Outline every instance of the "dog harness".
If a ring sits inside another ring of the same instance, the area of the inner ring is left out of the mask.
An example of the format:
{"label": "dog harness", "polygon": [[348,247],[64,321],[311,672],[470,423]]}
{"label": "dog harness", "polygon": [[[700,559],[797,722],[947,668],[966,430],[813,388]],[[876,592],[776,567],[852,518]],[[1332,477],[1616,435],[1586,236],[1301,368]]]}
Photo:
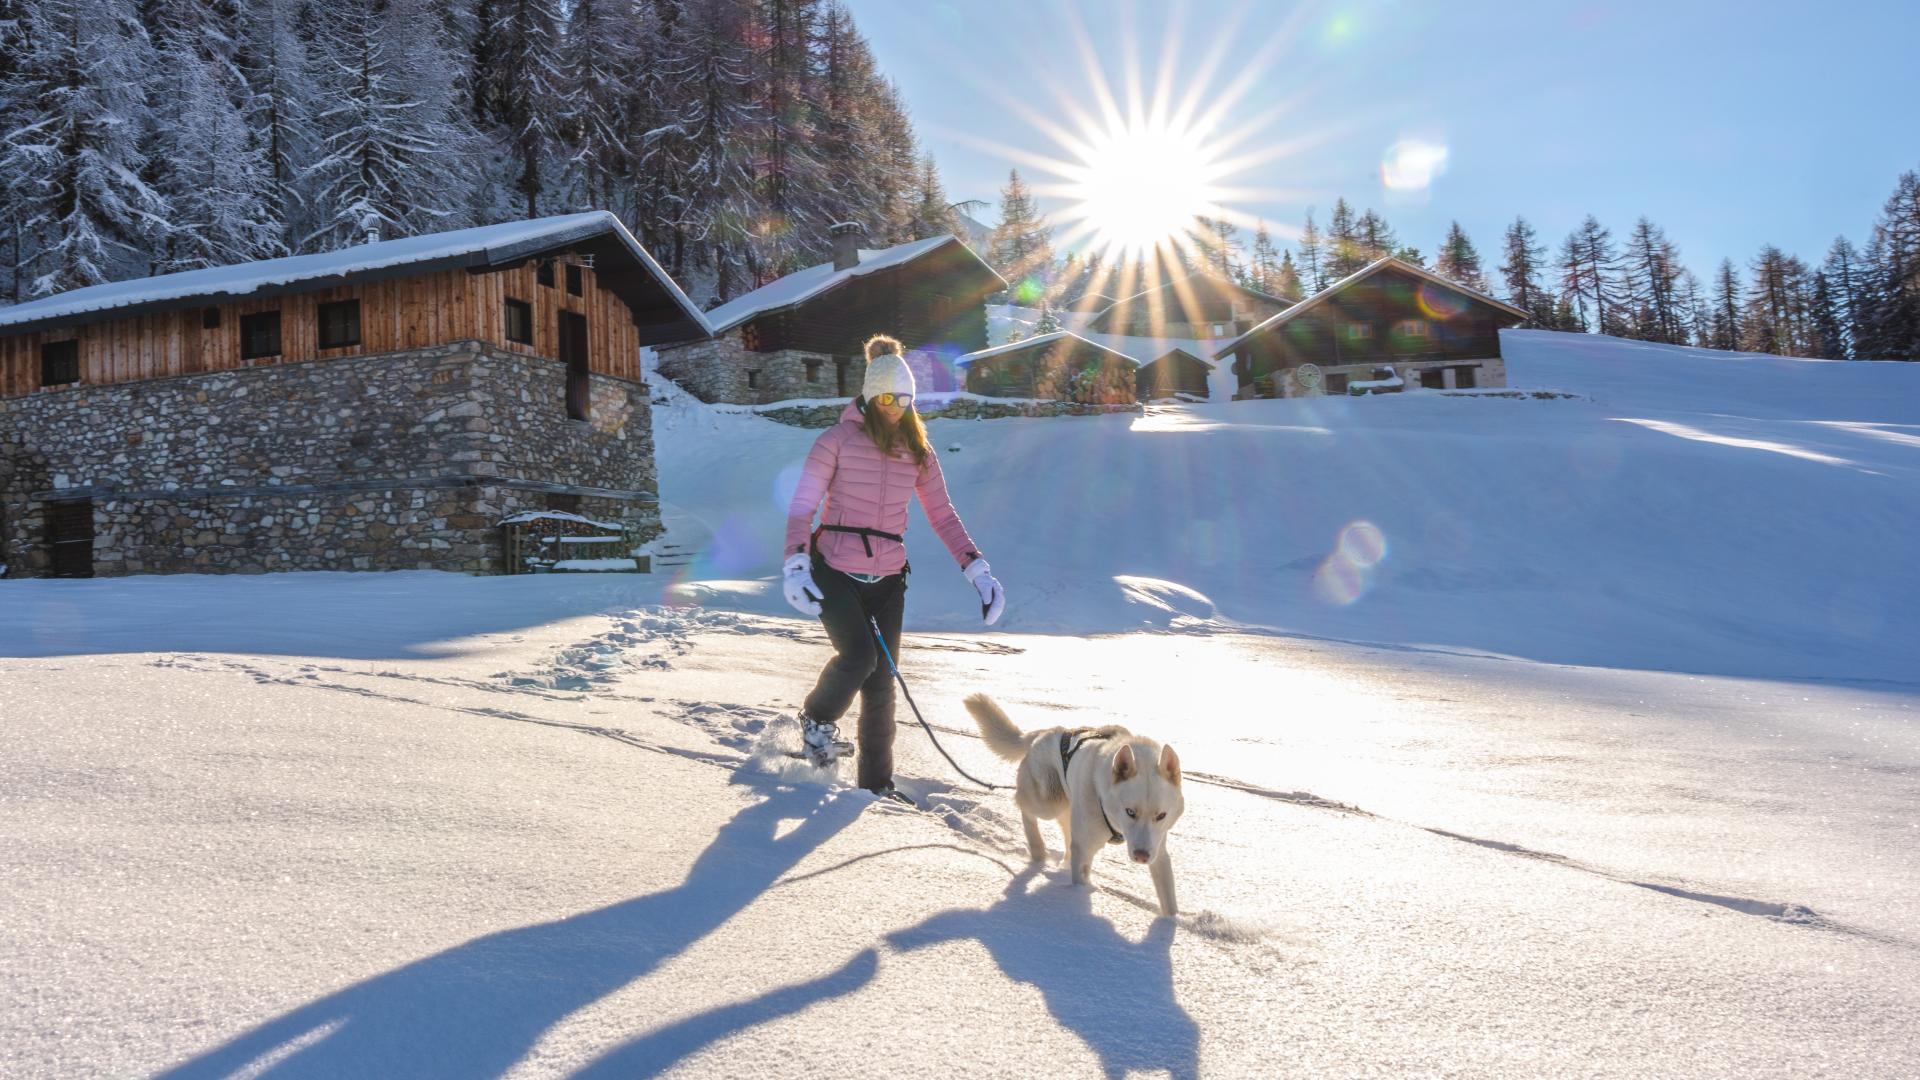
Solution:
{"label": "dog harness", "polygon": [[[1065,788],[1067,768],[1073,755],[1086,742],[1098,739],[1105,739],[1110,737],[1096,732],[1094,728],[1078,728],[1064,731],[1060,734],[1059,747],[1062,759],[1062,783]],[[1109,844],[1121,844],[1125,840],[1107,816],[1103,802],[1100,806],[1104,823],[1108,825],[1110,833]]]}

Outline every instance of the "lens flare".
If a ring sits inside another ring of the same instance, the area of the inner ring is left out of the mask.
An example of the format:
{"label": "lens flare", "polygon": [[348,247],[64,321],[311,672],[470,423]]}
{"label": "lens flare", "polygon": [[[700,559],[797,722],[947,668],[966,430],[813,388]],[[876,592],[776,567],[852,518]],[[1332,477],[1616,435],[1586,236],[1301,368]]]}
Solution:
{"label": "lens flare", "polygon": [[1066,194],[1077,202],[1076,215],[1084,218],[1094,231],[1096,242],[1111,251],[1135,255],[1187,235],[1197,217],[1218,214],[1212,179],[1212,153],[1198,129],[1177,127],[1163,120],[1134,120],[1092,136],[1083,147],[1079,166],[1068,171]]}
{"label": "lens flare", "polygon": [[1444,173],[1449,154],[1446,146],[1418,139],[1406,139],[1396,143],[1388,149],[1382,162],[1381,171],[1383,183],[1389,190],[1409,192],[1424,192],[1438,176]]}
{"label": "lens flare", "polygon": [[1430,320],[1445,321],[1464,312],[1468,306],[1466,298],[1431,283],[1422,283],[1417,290],[1415,300],[1420,309]]}
{"label": "lens flare", "polygon": [[1343,528],[1336,540],[1333,552],[1324,560],[1316,571],[1313,584],[1314,591],[1325,601],[1340,606],[1348,606],[1359,600],[1370,589],[1372,572],[1388,555],[1388,545],[1384,533],[1372,523],[1363,520],[1353,522]]}

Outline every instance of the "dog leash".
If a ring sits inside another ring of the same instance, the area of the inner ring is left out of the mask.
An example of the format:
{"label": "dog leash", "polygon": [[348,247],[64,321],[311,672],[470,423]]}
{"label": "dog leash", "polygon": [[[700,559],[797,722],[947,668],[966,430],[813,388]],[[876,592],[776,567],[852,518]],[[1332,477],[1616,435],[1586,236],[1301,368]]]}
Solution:
{"label": "dog leash", "polygon": [[966,772],[944,749],[912,699],[911,694],[892,656],[875,617],[869,616],[869,622],[880,648],[914,715],[942,755],[962,777],[983,788],[991,790],[1010,790],[1009,786],[993,784],[979,779]]}

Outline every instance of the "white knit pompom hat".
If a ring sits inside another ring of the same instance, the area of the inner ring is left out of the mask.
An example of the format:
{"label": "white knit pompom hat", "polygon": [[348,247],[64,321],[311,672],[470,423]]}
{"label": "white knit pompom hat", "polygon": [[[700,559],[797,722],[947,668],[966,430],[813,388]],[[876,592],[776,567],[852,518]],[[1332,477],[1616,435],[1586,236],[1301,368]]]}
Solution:
{"label": "white knit pompom hat", "polygon": [[899,351],[900,343],[892,338],[877,337],[868,342],[866,348],[868,359],[862,386],[862,395],[870,402],[883,393],[911,395],[915,393],[915,381],[912,371]]}

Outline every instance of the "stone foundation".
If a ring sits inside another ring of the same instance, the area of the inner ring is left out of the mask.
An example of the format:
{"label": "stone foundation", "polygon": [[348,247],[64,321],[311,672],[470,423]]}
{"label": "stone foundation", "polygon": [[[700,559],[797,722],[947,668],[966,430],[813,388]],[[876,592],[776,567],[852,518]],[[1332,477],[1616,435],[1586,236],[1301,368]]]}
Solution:
{"label": "stone foundation", "polygon": [[89,499],[94,511],[94,574],[416,569],[495,573],[505,570],[499,518],[523,510],[559,507],[628,524],[642,542],[660,531],[649,406],[644,384],[591,375],[589,420],[567,418],[566,369],[555,361],[500,352],[474,341],[424,350],[262,367],[0,399],[0,552],[11,576],[37,576],[49,570],[45,509],[53,501]]}

